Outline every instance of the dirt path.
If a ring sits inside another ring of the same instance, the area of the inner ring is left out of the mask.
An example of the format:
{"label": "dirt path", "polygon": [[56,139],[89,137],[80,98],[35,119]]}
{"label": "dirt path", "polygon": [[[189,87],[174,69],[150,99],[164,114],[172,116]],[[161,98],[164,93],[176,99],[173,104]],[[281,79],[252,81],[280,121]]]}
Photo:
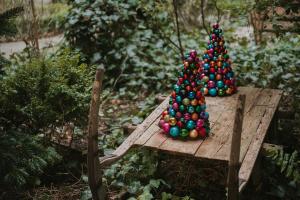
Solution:
{"label": "dirt path", "polygon": [[[7,58],[12,54],[16,52],[21,52],[26,46],[24,42],[22,41],[18,41],[16,42],[0,43],[0,52],[3,52],[5,57]],[[39,44],[41,49],[57,45],[58,44],[63,41],[63,35],[61,34],[62,35],[52,36],[54,37],[43,38],[39,39]]]}

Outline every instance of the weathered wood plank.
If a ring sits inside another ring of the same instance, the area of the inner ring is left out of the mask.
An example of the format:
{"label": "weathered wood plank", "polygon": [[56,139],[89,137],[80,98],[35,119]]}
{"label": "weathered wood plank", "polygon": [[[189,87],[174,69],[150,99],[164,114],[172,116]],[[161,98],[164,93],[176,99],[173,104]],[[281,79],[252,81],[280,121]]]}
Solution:
{"label": "weathered wood plank", "polygon": [[145,131],[143,135],[142,135],[136,140],[134,144],[137,145],[143,145],[151,138],[153,134],[157,133],[160,129],[157,124],[158,124],[160,120],[160,116],[158,116],[158,117],[152,125]]}
{"label": "weathered wood plank", "polygon": [[93,84],[92,95],[90,106],[89,114],[88,127],[88,144],[87,159],[88,177],[88,181],[91,191],[93,199],[97,200],[101,200],[105,199],[105,189],[102,183],[102,172],[100,169],[100,164],[98,158],[98,151],[99,153],[98,146],[98,118],[100,93],[102,85],[102,82],[104,74],[104,69],[97,69],[95,77],[95,80]]}
{"label": "weathered wood plank", "polygon": [[275,111],[275,109],[273,108],[267,108],[264,116],[258,128],[255,133],[255,137],[252,141],[245,157],[242,163],[239,173],[240,184],[239,191],[242,191],[249,179],[259,153],[263,143],[265,137],[269,126]]}
{"label": "weathered wood plank", "polygon": [[141,124],[137,127],[133,133],[131,133],[123,143],[110,155],[102,158],[100,158],[100,164],[104,166],[105,165],[109,164],[116,161],[122,157],[133,145],[136,140],[151,126],[160,115],[165,108],[167,107],[168,103],[168,98],[166,98]]}
{"label": "weathered wood plank", "polygon": [[[272,96],[272,92],[262,90],[259,94],[253,101],[254,102],[253,106],[247,105],[251,107],[250,108],[247,113],[246,113],[244,118],[245,122],[243,126],[242,137],[242,142],[240,154],[240,161],[242,161],[250,144],[253,137],[254,137],[255,131],[260,123],[265,112],[265,106],[263,106],[269,103]],[[229,158],[229,152],[231,144],[230,138],[228,137],[224,137],[223,143],[221,147],[213,156],[216,159],[223,159],[228,160]]]}
{"label": "weathered wood plank", "polygon": [[237,103],[237,106],[235,114],[234,124],[232,136],[231,143],[230,157],[228,167],[229,168],[228,175],[228,199],[231,200],[238,200],[239,198],[239,191],[238,184],[239,179],[238,175],[239,171],[239,158],[240,154],[241,136],[242,129],[243,123],[243,118],[245,103],[245,95],[239,95]]}

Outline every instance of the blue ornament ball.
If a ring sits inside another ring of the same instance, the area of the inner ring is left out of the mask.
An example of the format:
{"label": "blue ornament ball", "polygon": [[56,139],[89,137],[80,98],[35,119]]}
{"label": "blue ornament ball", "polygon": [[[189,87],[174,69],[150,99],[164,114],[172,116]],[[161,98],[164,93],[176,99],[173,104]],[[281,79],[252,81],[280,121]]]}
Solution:
{"label": "blue ornament ball", "polygon": [[209,70],[210,66],[209,63],[205,63],[204,66],[204,70]]}
{"label": "blue ornament ball", "polygon": [[175,117],[176,113],[176,112],[173,108],[169,108],[169,115],[173,117]]}
{"label": "blue ornament ball", "polygon": [[209,74],[209,79],[211,80],[215,80],[215,75],[213,74]]}
{"label": "blue ornament ball", "polygon": [[195,92],[194,91],[190,91],[188,94],[188,98],[190,99],[194,99],[195,97]]}
{"label": "blue ornament ball", "polygon": [[212,96],[216,96],[217,95],[217,91],[216,88],[213,88],[209,89],[209,94]]}
{"label": "blue ornament ball", "polygon": [[178,127],[176,126],[172,126],[174,127],[171,127],[170,131],[170,135],[173,137],[178,137],[180,133],[180,131]]}

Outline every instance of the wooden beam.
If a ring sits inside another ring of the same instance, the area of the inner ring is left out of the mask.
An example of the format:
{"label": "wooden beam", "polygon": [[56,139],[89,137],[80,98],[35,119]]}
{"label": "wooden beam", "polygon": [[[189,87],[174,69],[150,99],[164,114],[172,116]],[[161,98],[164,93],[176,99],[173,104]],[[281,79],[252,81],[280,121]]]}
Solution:
{"label": "wooden beam", "polygon": [[244,113],[245,101],[246,96],[244,95],[239,95],[238,97],[237,106],[234,123],[232,138],[231,143],[231,149],[229,162],[228,183],[228,199],[231,200],[238,200],[239,198],[239,180],[238,176],[239,172],[239,159],[240,153],[241,135],[243,123],[243,117]]}
{"label": "wooden beam", "polygon": [[105,190],[102,184],[102,172],[100,169],[100,165],[98,157],[98,151],[99,153],[98,144],[98,119],[100,92],[101,90],[103,77],[104,73],[104,69],[100,68],[101,69],[97,69],[94,84],[93,82],[92,96],[89,113],[88,130],[88,152],[87,156],[88,178],[89,185],[91,190],[93,199],[96,200],[101,200],[105,199]]}

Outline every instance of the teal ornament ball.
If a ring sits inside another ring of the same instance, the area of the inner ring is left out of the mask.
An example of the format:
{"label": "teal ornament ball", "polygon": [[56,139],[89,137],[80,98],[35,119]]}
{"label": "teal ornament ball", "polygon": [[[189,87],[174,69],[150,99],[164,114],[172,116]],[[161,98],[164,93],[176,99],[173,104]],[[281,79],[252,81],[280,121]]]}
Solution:
{"label": "teal ornament ball", "polygon": [[194,91],[190,91],[188,94],[188,98],[190,99],[194,99],[195,97],[195,92]]}
{"label": "teal ornament ball", "polygon": [[178,137],[180,133],[180,131],[178,127],[176,126],[172,126],[174,127],[171,127],[170,131],[170,135],[173,137]]}
{"label": "teal ornament ball", "polygon": [[195,110],[193,106],[188,106],[187,112],[188,111],[189,113],[193,113]]}
{"label": "teal ornament ball", "polygon": [[178,94],[180,90],[180,86],[176,84],[175,84],[173,88],[176,93],[177,94]]}
{"label": "teal ornament ball", "polygon": [[195,122],[192,120],[188,120],[190,121],[187,121],[186,125],[187,129],[191,130],[195,128]]}
{"label": "teal ornament ball", "polygon": [[220,80],[218,81],[217,82],[217,87],[219,88],[223,88],[224,86],[224,82]]}
{"label": "teal ornament ball", "polygon": [[209,88],[209,94],[212,96],[216,96],[217,94],[217,90],[215,88],[211,88],[210,90]]}
{"label": "teal ornament ball", "polygon": [[169,115],[173,117],[175,117],[176,113],[176,111],[172,108],[170,108],[169,111]]}
{"label": "teal ornament ball", "polygon": [[213,74],[209,74],[209,80],[215,80],[215,75]]}
{"label": "teal ornament ball", "polygon": [[182,97],[178,95],[176,97],[176,101],[177,103],[181,103],[182,99]]}

